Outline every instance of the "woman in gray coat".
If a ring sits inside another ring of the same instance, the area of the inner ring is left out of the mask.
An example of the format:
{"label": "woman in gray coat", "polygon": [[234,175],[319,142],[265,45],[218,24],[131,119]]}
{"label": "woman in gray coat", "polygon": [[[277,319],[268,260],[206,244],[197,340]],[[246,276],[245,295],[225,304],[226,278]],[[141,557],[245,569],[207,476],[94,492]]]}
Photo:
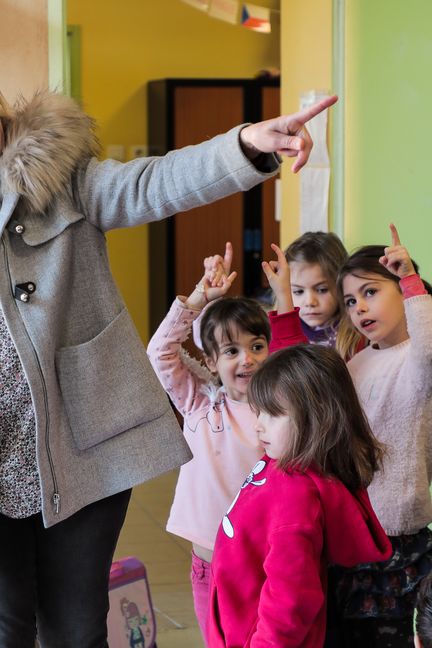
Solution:
{"label": "woman in gray coat", "polygon": [[146,353],[112,278],[108,264],[105,236],[107,230],[141,224],[201,205],[237,191],[245,191],[278,171],[278,152],[295,158],[294,172],[306,163],[312,144],[303,123],[336,101],[334,96],[301,113],[236,128],[199,145],[172,152],[161,158],[141,158],[125,164],[110,160],[98,162],[92,122],[70,98],[43,91],[28,101],[20,100],[12,109],[0,95],[0,539],[0,647],[5,648],[33,648],[36,631],[43,648],[105,648],[108,580],[110,564],[133,486],[188,461],[190,454],[165,395],[149,365]]}

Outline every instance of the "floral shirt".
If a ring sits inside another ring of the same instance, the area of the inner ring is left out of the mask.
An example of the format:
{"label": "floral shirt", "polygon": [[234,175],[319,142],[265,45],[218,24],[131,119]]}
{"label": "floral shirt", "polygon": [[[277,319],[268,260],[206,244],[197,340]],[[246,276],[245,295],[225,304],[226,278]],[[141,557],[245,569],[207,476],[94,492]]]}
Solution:
{"label": "floral shirt", "polygon": [[3,314],[0,309],[0,513],[12,518],[24,518],[41,511],[41,496],[36,457],[36,436],[34,411],[29,387],[19,358],[4,319]]}

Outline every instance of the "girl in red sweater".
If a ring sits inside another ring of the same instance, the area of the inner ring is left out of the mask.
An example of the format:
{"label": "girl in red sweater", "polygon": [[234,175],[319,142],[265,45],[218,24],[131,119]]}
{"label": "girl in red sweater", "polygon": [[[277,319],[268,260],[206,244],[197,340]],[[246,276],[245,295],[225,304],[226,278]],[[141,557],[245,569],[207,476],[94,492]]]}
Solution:
{"label": "girl in red sweater", "polygon": [[345,363],[333,349],[318,346],[299,345],[276,353],[266,361],[254,375],[250,384],[250,403],[258,415],[257,432],[266,454],[252,470],[225,516],[218,533],[212,565],[212,584],[209,624],[209,644],[211,648],[282,647],[321,648],[324,642],[326,614],[326,574],[329,561],[352,567],[360,562],[384,560],[390,556],[391,547],[372,509],[365,489],[380,465],[382,450],[373,436],[360,406]]}

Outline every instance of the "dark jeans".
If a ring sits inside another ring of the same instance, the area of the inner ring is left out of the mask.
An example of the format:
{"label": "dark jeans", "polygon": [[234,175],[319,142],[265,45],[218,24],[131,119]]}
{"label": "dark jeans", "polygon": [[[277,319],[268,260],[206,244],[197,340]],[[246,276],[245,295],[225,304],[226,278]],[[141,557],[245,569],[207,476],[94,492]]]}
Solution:
{"label": "dark jeans", "polygon": [[41,513],[21,520],[9,518],[0,514],[0,648],[34,648],[36,631],[42,648],[107,648],[108,579],[113,555],[120,531],[124,521],[131,493],[127,490],[88,506],[67,519],[47,529],[43,525]]}

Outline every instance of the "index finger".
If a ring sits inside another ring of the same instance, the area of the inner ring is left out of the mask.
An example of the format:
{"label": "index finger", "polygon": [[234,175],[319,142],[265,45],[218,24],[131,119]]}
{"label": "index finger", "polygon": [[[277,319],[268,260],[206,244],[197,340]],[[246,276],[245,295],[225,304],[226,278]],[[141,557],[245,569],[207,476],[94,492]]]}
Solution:
{"label": "index finger", "polygon": [[225,252],[224,257],[224,264],[223,264],[226,271],[228,273],[231,267],[233,255],[233,250],[231,242],[226,242]]}
{"label": "index finger", "polygon": [[390,223],[390,227],[392,242],[392,246],[400,246],[401,244],[400,240],[396,226],[392,223]]}
{"label": "index finger", "polygon": [[313,105],[297,112],[293,117],[298,121],[304,124],[323,111],[333,105],[338,101],[338,97],[335,94],[330,96],[326,97]]}
{"label": "index finger", "polygon": [[272,242],[271,246],[277,257],[279,263],[285,261],[286,261],[284,252],[282,251],[280,247],[273,243]]}

